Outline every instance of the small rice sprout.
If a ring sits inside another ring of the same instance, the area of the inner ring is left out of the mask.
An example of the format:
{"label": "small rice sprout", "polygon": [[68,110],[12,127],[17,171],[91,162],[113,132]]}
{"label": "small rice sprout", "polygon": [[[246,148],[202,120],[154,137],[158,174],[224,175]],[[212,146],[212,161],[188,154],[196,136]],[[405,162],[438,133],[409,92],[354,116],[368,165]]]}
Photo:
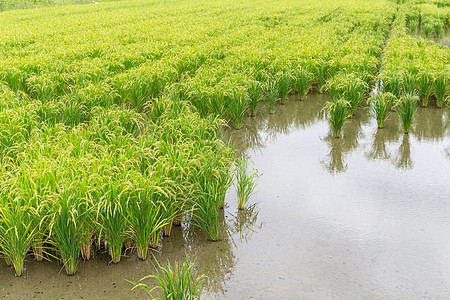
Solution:
{"label": "small rice sprout", "polygon": [[371,110],[377,121],[378,128],[383,128],[384,121],[385,121],[388,113],[393,104],[395,97],[394,95],[388,92],[384,93],[378,93],[369,99],[369,100],[372,104]]}
{"label": "small rice sprout", "polygon": [[418,76],[417,81],[418,89],[420,97],[420,102],[421,106],[425,107],[428,106],[429,98],[431,94],[433,85],[433,81],[434,81],[432,76],[424,72],[423,72]]}
{"label": "small rice sprout", "polygon": [[236,163],[235,171],[236,185],[236,191],[238,199],[238,208],[241,210],[245,209],[245,207],[250,197],[255,194],[255,190],[257,183],[257,179],[259,176],[257,171],[249,172],[248,167],[248,157],[243,157],[245,158],[238,159]]}
{"label": "small rice sprout", "polygon": [[264,94],[264,92],[262,86],[260,82],[255,80],[253,80],[248,83],[246,91],[247,93],[248,102],[248,106],[250,117],[256,116],[255,115],[255,111],[258,104],[262,99]]}
{"label": "small rice sprout", "polygon": [[322,110],[326,110],[328,113],[328,119],[332,127],[335,137],[338,138],[341,136],[342,127],[349,116],[349,111],[351,107],[349,102],[343,98],[337,100],[325,103],[325,104]]}
{"label": "small rice sprout", "polygon": [[312,75],[305,69],[298,69],[294,75],[294,87],[298,93],[299,99],[300,100],[304,100],[305,97],[308,93],[311,87]]}
{"label": "small rice sprout", "polygon": [[437,106],[437,107],[442,108],[444,105],[446,101],[446,94],[448,93],[449,89],[449,78],[447,74],[443,72],[439,74],[438,74],[435,79],[434,92],[436,98]]}
{"label": "small rice sprout", "polygon": [[242,123],[247,107],[248,100],[246,96],[246,95],[242,89],[238,89],[236,88],[231,91],[228,96],[229,100],[228,111],[233,121],[233,122],[235,129],[240,129],[242,125]]}
{"label": "small rice sprout", "polygon": [[395,107],[400,119],[404,133],[406,134],[410,132],[413,120],[417,110],[418,97],[411,94],[407,94],[402,97],[396,102]]}
{"label": "small rice sprout", "polygon": [[414,94],[416,88],[417,78],[416,74],[414,72],[410,71],[403,74],[403,89],[405,94]]}
{"label": "small rice sprout", "polygon": [[[150,275],[142,278],[140,283],[135,283],[127,281],[135,285],[133,289],[138,287],[144,290],[153,299],[160,299],[152,295],[156,289],[160,289],[160,296],[165,300],[191,300],[200,299],[203,292],[202,286],[206,277],[205,275],[197,275],[194,268],[194,264],[189,262],[187,256],[183,263],[175,262],[173,267],[168,260],[166,266],[162,266],[156,259],[155,275]],[[152,288],[141,282],[149,278],[153,278],[157,280],[158,285]]]}
{"label": "small rice sprout", "polygon": [[282,71],[276,74],[277,79],[279,95],[281,104],[285,104],[286,101],[292,89],[292,84],[293,80],[291,72],[287,71]]}

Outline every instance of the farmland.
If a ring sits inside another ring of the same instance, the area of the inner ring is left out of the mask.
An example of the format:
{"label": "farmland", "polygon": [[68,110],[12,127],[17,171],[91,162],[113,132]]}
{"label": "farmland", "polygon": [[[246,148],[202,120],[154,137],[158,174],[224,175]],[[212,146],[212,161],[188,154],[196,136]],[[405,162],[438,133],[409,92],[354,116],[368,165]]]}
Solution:
{"label": "farmland", "polygon": [[444,1],[317,1],[280,0],[269,2],[256,0],[236,1],[175,1],[131,0],[1,11],[0,19],[0,254],[18,277],[23,274],[26,258],[58,260],[62,263],[68,276],[76,273],[81,260],[87,261],[100,247],[107,252],[112,263],[119,263],[125,253],[136,252],[141,261],[150,257],[149,248],[161,248],[161,238],[171,236],[172,229],[181,223],[201,229],[210,242],[226,239],[220,219],[227,191],[234,182],[233,169],[237,158],[231,146],[222,140],[223,130],[227,125],[239,132],[246,120],[265,113],[276,115],[285,102],[305,100],[311,92],[329,95],[328,101],[321,104],[333,131],[332,143],[339,143],[339,137],[346,138],[345,123],[357,119],[361,107],[371,108],[381,129],[387,115],[397,113],[404,132],[409,134],[418,108],[448,110],[450,78],[450,50],[435,40],[449,30],[450,6]]}

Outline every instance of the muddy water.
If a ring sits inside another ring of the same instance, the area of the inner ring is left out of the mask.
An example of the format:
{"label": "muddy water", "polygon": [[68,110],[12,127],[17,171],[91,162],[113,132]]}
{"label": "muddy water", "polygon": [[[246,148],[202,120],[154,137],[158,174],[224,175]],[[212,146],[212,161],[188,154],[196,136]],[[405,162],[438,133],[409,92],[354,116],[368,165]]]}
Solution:
{"label": "muddy water", "polygon": [[[351,121],[345,125],[343,139],[332,138],[326,121],[320,112],[321,104],[327,100],[327,96],[311,94],[302,103],[292,98],[272,115],[264,114],[263,106],[257,117],[245,120],[242,130],[226,130],[224,136],[239,152],[248,154],[256,167],[263,174],[259,180],[258,193],[251,198],[249,209],[238,213],[235,193],[231,190],[227,197],[228,205],[223,213],[227,229],[221,242],[209,242],[204,234],[188,226],[176,227],[172,237],[162,239],[158,252],[152,252],[160,260],[180,260],[187,252],[195,260],[199,271],[208,274],[205,298],[212,299],[450,299],[450,139],[449,112],[432,107],[419,109],[413,132],[406,136],[400,130],[396,116],[392,112],[383,129],[377,130],[376,123],[365,110],[359,110]],[[71,299],[75,298],[96,299],[132,299],[146,296],[141,290],[130,291],[132,285],[124,280],[138,281],[142,277],[153,272],[153,260],[139,261],[134,253],[116,265],[110,265],[106,254],[98,254],[94,260],[82,262],[76,276],[67,277],[56,262],[35,263],[30,256],[27,262],[25,276],[15,279],[12,270],[2,262],[0,266],[0,299]]]}

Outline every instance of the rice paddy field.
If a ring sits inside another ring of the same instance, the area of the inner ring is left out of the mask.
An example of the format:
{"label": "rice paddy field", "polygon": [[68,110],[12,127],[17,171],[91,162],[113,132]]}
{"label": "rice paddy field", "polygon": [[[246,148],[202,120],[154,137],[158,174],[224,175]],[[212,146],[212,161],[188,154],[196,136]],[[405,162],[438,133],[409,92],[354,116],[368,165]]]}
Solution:
{"label": "rice paddy field", "polygon": [[[186,255],[194,260],[197,272],[205,275],[203,299],[446,299],[450,297],[450,132],[449,120],[450,54],[448,39],[450,4],[447,0],[393,1],[388,0],[276,1],[128,0],[77,4],[65,3],[0,1],[0,299],[145,298],[149,296],[129,283],[154,273],[154,261],[182,261]],[[241,202],[246,167],[255,168],[256,192],[247,203]]]}

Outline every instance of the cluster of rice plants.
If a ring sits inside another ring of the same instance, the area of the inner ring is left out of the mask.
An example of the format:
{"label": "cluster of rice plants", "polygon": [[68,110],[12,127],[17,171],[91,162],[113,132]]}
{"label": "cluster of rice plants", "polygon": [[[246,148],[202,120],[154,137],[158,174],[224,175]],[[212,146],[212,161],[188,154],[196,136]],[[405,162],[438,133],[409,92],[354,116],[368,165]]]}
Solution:
{"label": "cluster of rice plants", "polygon": [[257,182],[256,181],[259,176],[257,170],[249,171],[248,164],[248,157],[244,157],[237,160],[235,168],[236,188],[236,192],[238,199],[238,208],[241,210],[245,209],[245,207],[249,199],[255,192]]}
{"label": "cluster of rice plants", "polygon": [[323,110],[326,110],[328,115],[327,117],[329,121],[335,136],[337,138],[341,137],[341,134],[343,126],[350,115],[351,104],[347,100],[340,98],[326,103],[323,108]]}
{"label": "cluster of rice plants", "polygon": [[418,97],[412,94],[407,94],[399,98],[395,104],[395,109],[398,114],[403,130],[405,134],[409,133],[411,129],[414,117],[417,111],[418,101]]}
{"label": "cluster of rice plants", "polygon": [[[185,259],[182,263],[177,262],[172,266],[168,260],[166,266],[161,265],[155,258],[156,265],[155,268],[155,275],[150,275],[142,278],[140,283],[135,283],[128,281],[134,285],[133,289],[140,288],[147,292],[148,295],[153,299],[160,299],[153,296],[156,290],[158,290],[161,297],[165,300],[172,300],[176,299],[185,300],[189,300],[200,299],[204,290],[202,286],[206,278],[206,275],[197,275],[194,269],[194,264],[189,262],[187,255]],[[150,278],[155,278],[158,284],[158,285],[152,288],[142,282]]]}
{"label": "cluster of rice plants", "polygon": [[396,99],[394,95],[388,92],[384,93],[378,93],[374,95],[369,99],[372,104],[371,109],[371,110],[377,121],[377,124],[378,128],[383,128],[384,123],[387,117],[387,115],[389,111],[393,106]]}

